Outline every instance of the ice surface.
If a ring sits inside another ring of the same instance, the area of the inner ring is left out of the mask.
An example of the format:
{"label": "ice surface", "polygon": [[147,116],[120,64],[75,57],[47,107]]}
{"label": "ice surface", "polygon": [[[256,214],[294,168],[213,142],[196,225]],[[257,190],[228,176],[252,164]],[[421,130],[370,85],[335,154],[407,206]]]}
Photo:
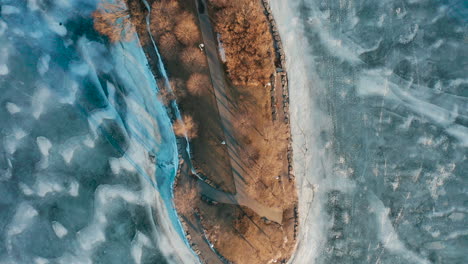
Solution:
{"label": "ice surface", "polygon": [[55,233],[59,238],[63,238],[64,236],[68,234],[68,230],[60,223],[55,221],[53,222],[52,223],[52,227]]}
{"label": "ice surface", "polygon": [[[177,162],[176,144],[170,121],[162,104],[158,99],[156,82],[148,68],[145,56],[137,42],[111,44],[96,34],[92,27],[90,14],[97,6],[94,0],[53,1],[47,3],[29,0],[22,2],[9,1],[8,6],[2,5],[2,16],[0,20],[0,78],[1,93],[0,98],[0,115],[2,122],[0,143],[0,191],[2,195],[0,224],[5,227],[0,232],[0,263],[168,263],[194,263],[195,259],[176,229],[178,223],[174,216],[170,189]],[[149,153],[156,156],[157,165],[150,159]],[[158,188],[166,190],[163,198]]]}
{"label": "ice surface", "polygon": [[[467,46],[463,44],[467,32],[460,17],[452,16],[452,8],[463,9],[462,1],[452,1],[453,6],[427,1],[327,1],[303,1],[272,1],[272,8],[278,23],[286,53],[290,88],[292,129],[294,145],[294,161],[300,196],[300,231],[298,249],[291,262],[296,263],[459,263],[468,262],[462,245],[466,244],[466,193],[461,185],[466,185],[467,99],[464,67],[466,63]],[[453,210],[457,208],[462,216],[456,216],[461,221],[452,221],[448,216]],[[434,217],[434,212],[440,212],[442,216]]]}
{"label": "ice surface", "polygon": [[16,105],[16,104],[9,102],[7,102],[6,105],[6,107],[9,113],[11,114],[15,114],[21,111],[21,108]]}

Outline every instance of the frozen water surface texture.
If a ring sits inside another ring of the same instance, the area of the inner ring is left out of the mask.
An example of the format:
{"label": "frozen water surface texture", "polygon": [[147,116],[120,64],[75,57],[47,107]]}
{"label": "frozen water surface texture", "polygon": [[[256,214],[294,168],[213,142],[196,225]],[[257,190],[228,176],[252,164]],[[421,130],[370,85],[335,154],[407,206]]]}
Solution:
{"label": "frozen water surface texture", "polygon": [[[468,111],[468,8],[465,0],[393,0],[371,1],[347,0],[271,0],[271,5],[283,40],[288,66],[295,168],[299,191],[300,234],[297,249],[290,263],[468,263],[467,185]],[[171,187],[178,162],[176,143],[167,111],[156,96],[158,88],[136,36],[129,42],[110,43],[94,31],[91,16],[98,2],[94,0],[0,0],[0,195],[0,263],[198,263],[197,259],[187,245],[173,207]]]}
{"label": "frozen water surface texture", "polygon": [[175,141],[170,121],[163,106],[156,96],[158,88],[136,36],[129,42],[110,43],[94,31],[91,16],[97,3],[91,0],[55,1],[16,1],[0,0],[0,85],[2,92],[0,96],[1,137],[0,164],[0,263],[190,263],[195,261],[180,235],[180,227],[173,208],[170,188],[178,162]]}
{"label": "frozen water surface texture", "polygon": [[290,79],[292,121],[296,171],[299,187],[301,237],[292,263],[468,263],[466,249],[468,245],[467,204],[468,77],[467,73],[468,35],[466,1],[359,1],[355,0],[303,1],[278,1],[271,1],[284,42]]}

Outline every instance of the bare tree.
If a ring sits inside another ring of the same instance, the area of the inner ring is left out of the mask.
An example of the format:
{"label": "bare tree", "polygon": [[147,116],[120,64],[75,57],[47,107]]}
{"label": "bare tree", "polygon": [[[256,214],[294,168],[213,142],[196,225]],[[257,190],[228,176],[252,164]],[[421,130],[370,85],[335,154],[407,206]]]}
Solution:
{"label": "bare tree", "polygon": [[177,120],[173,125],[174,133],[178,136],[186,136],[190,139],[196,138],[197,136],[198,131],[198,127],[197,125],[191,116],[187,115],[185,115],[182,120]]}
{"label": "bare tree", "polygon": [[180,19],[176,25],[174,31],[175,34],[178,40],[185,45],[192,45],[196,43],[200,38],[200,34],[198,26],[195,24],[193,15],[189,12],[185,12],[180,15]]}
{"label": "bare tree", "polygon": [[181,11],[181,9],[178,1],[176,0],[159,0],[161,1],[157,1],[153,2],[152,7],[151,9],[160,14],[165,14],[171,17],[175,17],[178,16]]}
{"label": "bare tree", "polygon": [[116,0],[115,3],[110,3],[106,2],[98,5],[98,9],[92,13],[92,15],[94,22],[94,27],[99,33],[108,37],[111,42],[124,41],[130,41],[134,36],[135,32],[135,28],[131,21],[129,12],[127,7],[122,0]]}
{"label": "bare tree", "polygon": [[189,47],[185,49],[184,49],[181,54],[181,59],[184,65],[184,66],[189,72],[194,71],[201,71],[207,68],[207,60],[203,52],[199,49],[195,47]]}
{"label": "bare tree", "polygon": [[195,73],[193,74],[192,74],[187,82],[187,88],[188,92],[192,95],[199,96],[206,92],[210,84],[210,80],[208,76],[204,74],[199,73]]}
{"label": "bare tree", "polygon": [[187,94],[184,81],[178,78],[171,78],[170,81],[170,85],[173,92],[176,96],[178,98],[184,98]]}
{"label": "bare tree", "polygon": [[158,44],[159,44],[159,48],[164,58],[168,60],[173,60],[177,58],[177,56],[180,52],[181,46],[174,35],[170,32],[166,32],[160,36]]}

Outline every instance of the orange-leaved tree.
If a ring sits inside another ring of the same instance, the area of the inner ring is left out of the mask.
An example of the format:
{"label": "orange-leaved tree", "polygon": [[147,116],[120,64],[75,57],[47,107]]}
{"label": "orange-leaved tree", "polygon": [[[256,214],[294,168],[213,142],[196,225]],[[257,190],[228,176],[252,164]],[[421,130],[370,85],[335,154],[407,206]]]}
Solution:
{"label": "orange-leaved tree", "polygon": [[174,133],[178,136],[182,136],[180,137],[186,136],[190,139],[198,137],[197,136],[198,131],[198,127],[197,125],[191,116],[187,115],[185,115],[182,120],[177,120],[173,125]]}
{"label": "orange-leaved tree", "polygon": [[190,94],[195,96],[199,96],[203,94],[206,90],[207,91],[210,84],[210,79],[207,75],[199,73],[195,73],[190,76],[190,77],[187,82],[187,89]]}
{"label": "orange-leaved tree", "polygon": [[104,2],[99,4],[97,10],[92,13],[92,15],[94,22],[94,27],[99,33],[108,37],[111,42],[124,41],[130,41],[133,37],[135,32],[135,28],[131,21],[130,16],[129,10],[125,4],[122,0],[116,0],[115,3]]}

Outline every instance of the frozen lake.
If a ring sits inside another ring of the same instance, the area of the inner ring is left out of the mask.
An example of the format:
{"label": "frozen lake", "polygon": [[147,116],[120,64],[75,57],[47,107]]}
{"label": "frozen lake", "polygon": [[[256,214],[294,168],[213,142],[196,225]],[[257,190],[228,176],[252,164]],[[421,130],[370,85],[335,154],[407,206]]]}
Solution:
{"label": "frozen lake", "polygon": [[[296,174],[300,195],[300,232],[298,249],[290,263],[468,263],[466,252],[468,246],[467,213],[468,84],[467,67],[468,42],[467,7],[463,1],[395,0],[373,1],[343,0],[272,0],[271,4],[283,40],[288,64]],[[196,259],[182,238],[180,226],[172,206],[171,187],[177,163],[177,148],[169,117],[157,96],[158,88],[136,39],[130,42],[110,44],[93,30],[90,14],[96,7],[95,0],[26,1],[0,0],[0,138],[0,263],[197,263]]]}

